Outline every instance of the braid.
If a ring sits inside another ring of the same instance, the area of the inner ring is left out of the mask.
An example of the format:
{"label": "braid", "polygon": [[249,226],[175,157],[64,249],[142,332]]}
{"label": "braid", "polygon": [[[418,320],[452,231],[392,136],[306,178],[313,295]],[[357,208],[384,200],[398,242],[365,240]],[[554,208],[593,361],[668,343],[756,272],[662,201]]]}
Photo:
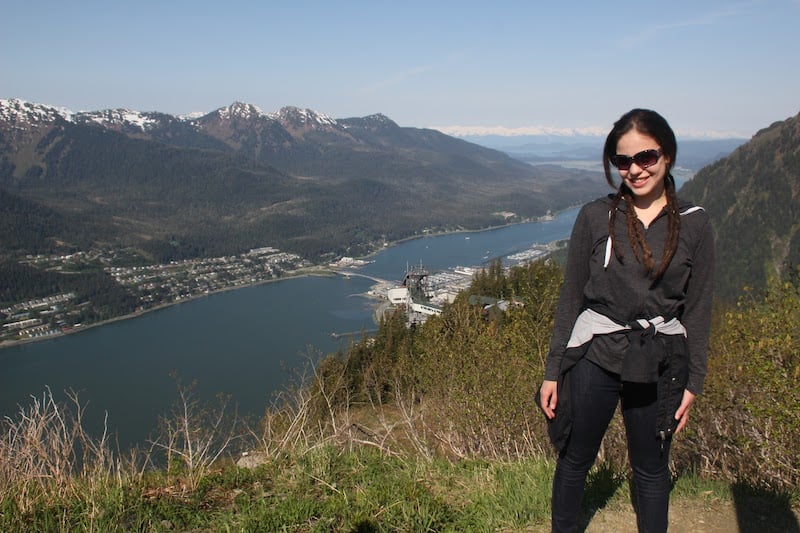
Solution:
{"label": "braid", "polygon": [[637,261],[643,264],[654,281],[660,280],[675,254],[677,248],[681,223],[675,187],[674,178],[669,174],[665,179],[665,188],[667,201],[668,231],[662,258],[657,270],[653,272],[655,265],[652,252],[646,242],[642,227],[635,212],[632,196],[621,187],[613,199],[609,219],[609,234],[612,238],[612,246],[617,259],[621,261],[623,257],[622,251],[618,248],[613,238],[616,215],[620,201],[625,200],[627,211],[627,220],[628,238]]}
{"label": "braid", "polygon": [[[609,241],[617,259],[621,262],[623,258],[623,251],[617,244],[614,232],[618,209],[621,201],[625,200],[628,238],[632,250],[638,262],[644,266],[649,277],[656,283],[663,276],[675,254],[678,246],[681,221],[679,212],[674,179],[670,172],[677,156],[677,144],[674,132],[664,118],[655,111],[637,108],[630,111],[618,119],[606,138],[603,150],[603,169],[606,180],[610,187],[616,190],[609,215]],[[660,146],[661,156],[665,158],[666,172],[664,179],[668,224],[668,232],[665,241],[660,263],[656,266],[653,254],[646,241],[644,228],[636,214],[632,192],[625,184],[624,178],[618,186],[612,176],[611,168],[614,164],[617,147],[622,137],[632,131],[650,138]]]}
{"label": "braid", "polygon": [[625,199],[628,212],[627,220],[628,236],[636,258],[641,263],[643,263],[648,273],[652,272],[654,266],[654,262],[652,256],[652,252],[646,242],[641,223],[636,215],[633,199],[631,194],[624,194],[623,197]]}
{"label": "braid", "polygon": [[651,251],[646,243],[643,231],[636,215],[632,196],[629,191],[625,190],[625,186],[621,186],[613,199],[609,219],[609,234],[611,237],[613,250],[618,260],[622,261],[623,254],[613,238],[617,212],[620,201],[625,201],[627,213],[626,220],[628,238],[635,257],[639,262],[644,264],[648,272],[652,271],[654,264]]}
{"label": "braid", "polygon": [[672,175],[668,174],[665,178],[665,189],[667,200],[668,222],[668,233],[660,266],[652,278],[657,281],[664,273],[675,254],[679,239],[679,234],[681,222],[680,215],[678,211],[678,203],[675,188],[675,183]]}
{"label": "braid", "polygon": [[611,240],[613,250],[618,260],[622,263],[623,256],[622,252],[618,247],[614,238],[614,230],[618,206],[622,197],[622,192],[621,188],[613,198],[609,219],[609,237]]}

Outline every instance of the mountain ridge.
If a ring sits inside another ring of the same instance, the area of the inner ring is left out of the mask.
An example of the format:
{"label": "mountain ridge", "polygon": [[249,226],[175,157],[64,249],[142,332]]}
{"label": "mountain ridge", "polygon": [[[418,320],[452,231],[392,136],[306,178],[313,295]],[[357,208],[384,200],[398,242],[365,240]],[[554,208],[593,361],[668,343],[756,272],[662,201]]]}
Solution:
{"label": "mountain ridge", "polygon": [[[139,111],[126,108],[115,108],[87,111],[73,111],[66,108],[37,103],[15,98],[0,99],[0,120],[10,123],[34,125],[44,123],[54,123],[59,119],[79,123],[94,123],[112,129],[128,126],[134,126],[145,131],[158,125],[160,120],[194,123],[205,117],[216,116],[224,120],[251,120],[264,119],[276,121],[284,125],[299,126],[303,124],[336,125],[337,120],[329,116],[310,109],[293,106],[285,106],[274,112],[265,112],[254,104],[238,101],[208,112],[185,115],[177,115],[156,111]],[[363,118],[372,119],[385,123],[396,124],[384,115],[377,113]]]}
{"label": "mountain ridge", "polygon": [[739,147],[727,156],[700,170],[693,179],[684,185],[680,192],[705,208],[714,222],[717,252],[717,288],[720,295],[729,299],[735,298],[746,285],[759,291],[764,288],[770,278],[785,279],[800,276],[797,270],[800,263],[800,182],[800,114],[782,121],[778,121],[758,131],[750,141]]}
{"label": "mountain ridge", "polygon": [[[238,102],[192,119],[155,112],[135,112],[127,109],[75,112],[18,100],[0,100],[0,185],[10,193],[81,221],[70,228],[96,241],[136,247],[155,259],[170,259],[169,242],[195,243],[181,248],[199,254],[223,254],[266,245],[277,246],[313,259],[331,255],[361,255],[380,245],[431,230],[476,229],[533,218],[589,199],[605,190],[601,179],[586,171],[538,169],[500,152],[448,136],[435,130],[401,127],[383,114],[338,119],[310,110],[287,106],[274,113],[265,113],[255,105]],[[74,241],[64,233],[48,237],[51,243]]]}

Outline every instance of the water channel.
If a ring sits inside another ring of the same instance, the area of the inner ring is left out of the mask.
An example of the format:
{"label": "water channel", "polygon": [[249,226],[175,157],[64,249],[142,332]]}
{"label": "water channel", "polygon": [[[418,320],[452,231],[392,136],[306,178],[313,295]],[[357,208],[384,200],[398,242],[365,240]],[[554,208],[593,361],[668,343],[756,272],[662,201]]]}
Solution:
{"label": "water channel", "polygon": [[[145,442],[157,426],[158,416],[167,413],[177,399],[177,383],[197,382],[197,397],[211,400],[219,393],[230,394],[240,413],[257,417],[301,371],[322,355],[346,348],[349,338],[333,339],[330,333],[372,329],[375,301],[363,296],[374,283],[366,278],[334,276],[294,278],[212,295],[155,311],[132,319],[114,322],[71,335],[0,349],[0,416],[15,417],[20,405],[26,406],[49,389],[57,399],[64,400],[66,390],[76,391],[86,408],[86,425],[91,429],[99,428],[107,411],[109,427],[122,447]],[[481,232],[459,233],[412,239],[387,248],[370,258],[371,263],[361,268],[360,273],[388,280],[401,280],[408,265],[424,265],[433,272],[459,266],[474,266],[568,236],[577,213],[577,208],[562,212],[552,220],[515,225]]]}

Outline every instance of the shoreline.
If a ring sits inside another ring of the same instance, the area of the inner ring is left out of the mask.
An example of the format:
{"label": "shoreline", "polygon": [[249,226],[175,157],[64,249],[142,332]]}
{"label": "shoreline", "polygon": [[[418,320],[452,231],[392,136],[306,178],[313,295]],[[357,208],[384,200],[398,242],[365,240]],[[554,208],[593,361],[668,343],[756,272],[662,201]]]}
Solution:
{"label": "shoreline", "polygon": [[[335,269],[328,266],[317,265],[290,272],[282,277],[220,289],[206,293],[190,296],[179,301],[165,302],[144,310],[125,314],[64,331],[48,336],[0,342],[0,353],[4,349],[22,345],[55,339],[69,335],[77,334],[98,327],[111,324],[115,322],[134,319],[153,312],[216,294],[272,283],[305,277],[343,275]],[[581,205],[575,205],[556,211],[550,216],[545,215],[532,219],[478,229],[467,229],[437,232],[428,234],[411,236],[388,243],[384,246],[366,255],[357,257],[360,260],[366,260],[391,247],[416,239],[466,233],[477,233],[495,230],[522,224],[545,222],[556,218],[562,213]]]}
{"label": "shoreline", "polygon": [[134,319],[154,312],[200,299],[206,297],[227,292],[258,286],[271,283],[306,277],[318,276],[341,275],[334,270],[317,267],[316,271],[307,272],[314,267],[306,269],[295,271],[285,276],[278,278],[249,283],[232,287],[228,287],[205,293],[190,296],[179,301],[165,302],[144,310],[133,312],[84,325],[51,335],[11,341],[0,341],[0,352],[7,348],[60,338],[66,336],[80,333],[94,328],[111,324],[115,322]]}
{"label": "shoreline", "polygon": [[469,233],[477,233],[505,228],[517,225],[550,221],[555,219],[561,214],[572,209],[581,207],[584,204],[577,204],[552,212],[552,215],[545,215],[516,222],[514,222],[477,229],[464,229],[449,231],[444,231],[434,232],[422,235],[415,235],[392,241],[379,249],[362,256],[355,258],[361,260],[366,260],[387,249],[402,243],[422,238]]}

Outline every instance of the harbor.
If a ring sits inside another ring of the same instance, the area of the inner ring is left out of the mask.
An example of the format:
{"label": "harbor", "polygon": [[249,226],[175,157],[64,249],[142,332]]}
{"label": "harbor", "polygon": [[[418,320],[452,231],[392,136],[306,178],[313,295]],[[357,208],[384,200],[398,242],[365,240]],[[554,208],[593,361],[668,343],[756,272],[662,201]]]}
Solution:
{"label": "harbor", "polygon": [[[423,323],[431,316],[440,314],[444,306],[453,302],[458,294],[470,286],[476,273],[480,272],[483,266],[457,266],[432,273],[423,263],[411,266],[406,265],[406,271],[402,281],[391,281],[360,272],[356,268],[368,265],[368,261],[357,261],[349,259],[343,263],[347,268],[337,270],[335,265],[331,265],[338,274],[347,277],[362,277],[375,282],[364,296],[376,300],[374,318],[376,325],[380,322],[386,312],[400,308],[406,313],[409,327]],[[555,248],[553,243],[543,244],[535,243],[529,248],[499,258],[506,269],[543,258]],[[337,339],[373,333],[378,330],[366,330],[354,332],[331,333],[332,338]],[[469,240],[471,236],[466,236],[464,240]]]}

